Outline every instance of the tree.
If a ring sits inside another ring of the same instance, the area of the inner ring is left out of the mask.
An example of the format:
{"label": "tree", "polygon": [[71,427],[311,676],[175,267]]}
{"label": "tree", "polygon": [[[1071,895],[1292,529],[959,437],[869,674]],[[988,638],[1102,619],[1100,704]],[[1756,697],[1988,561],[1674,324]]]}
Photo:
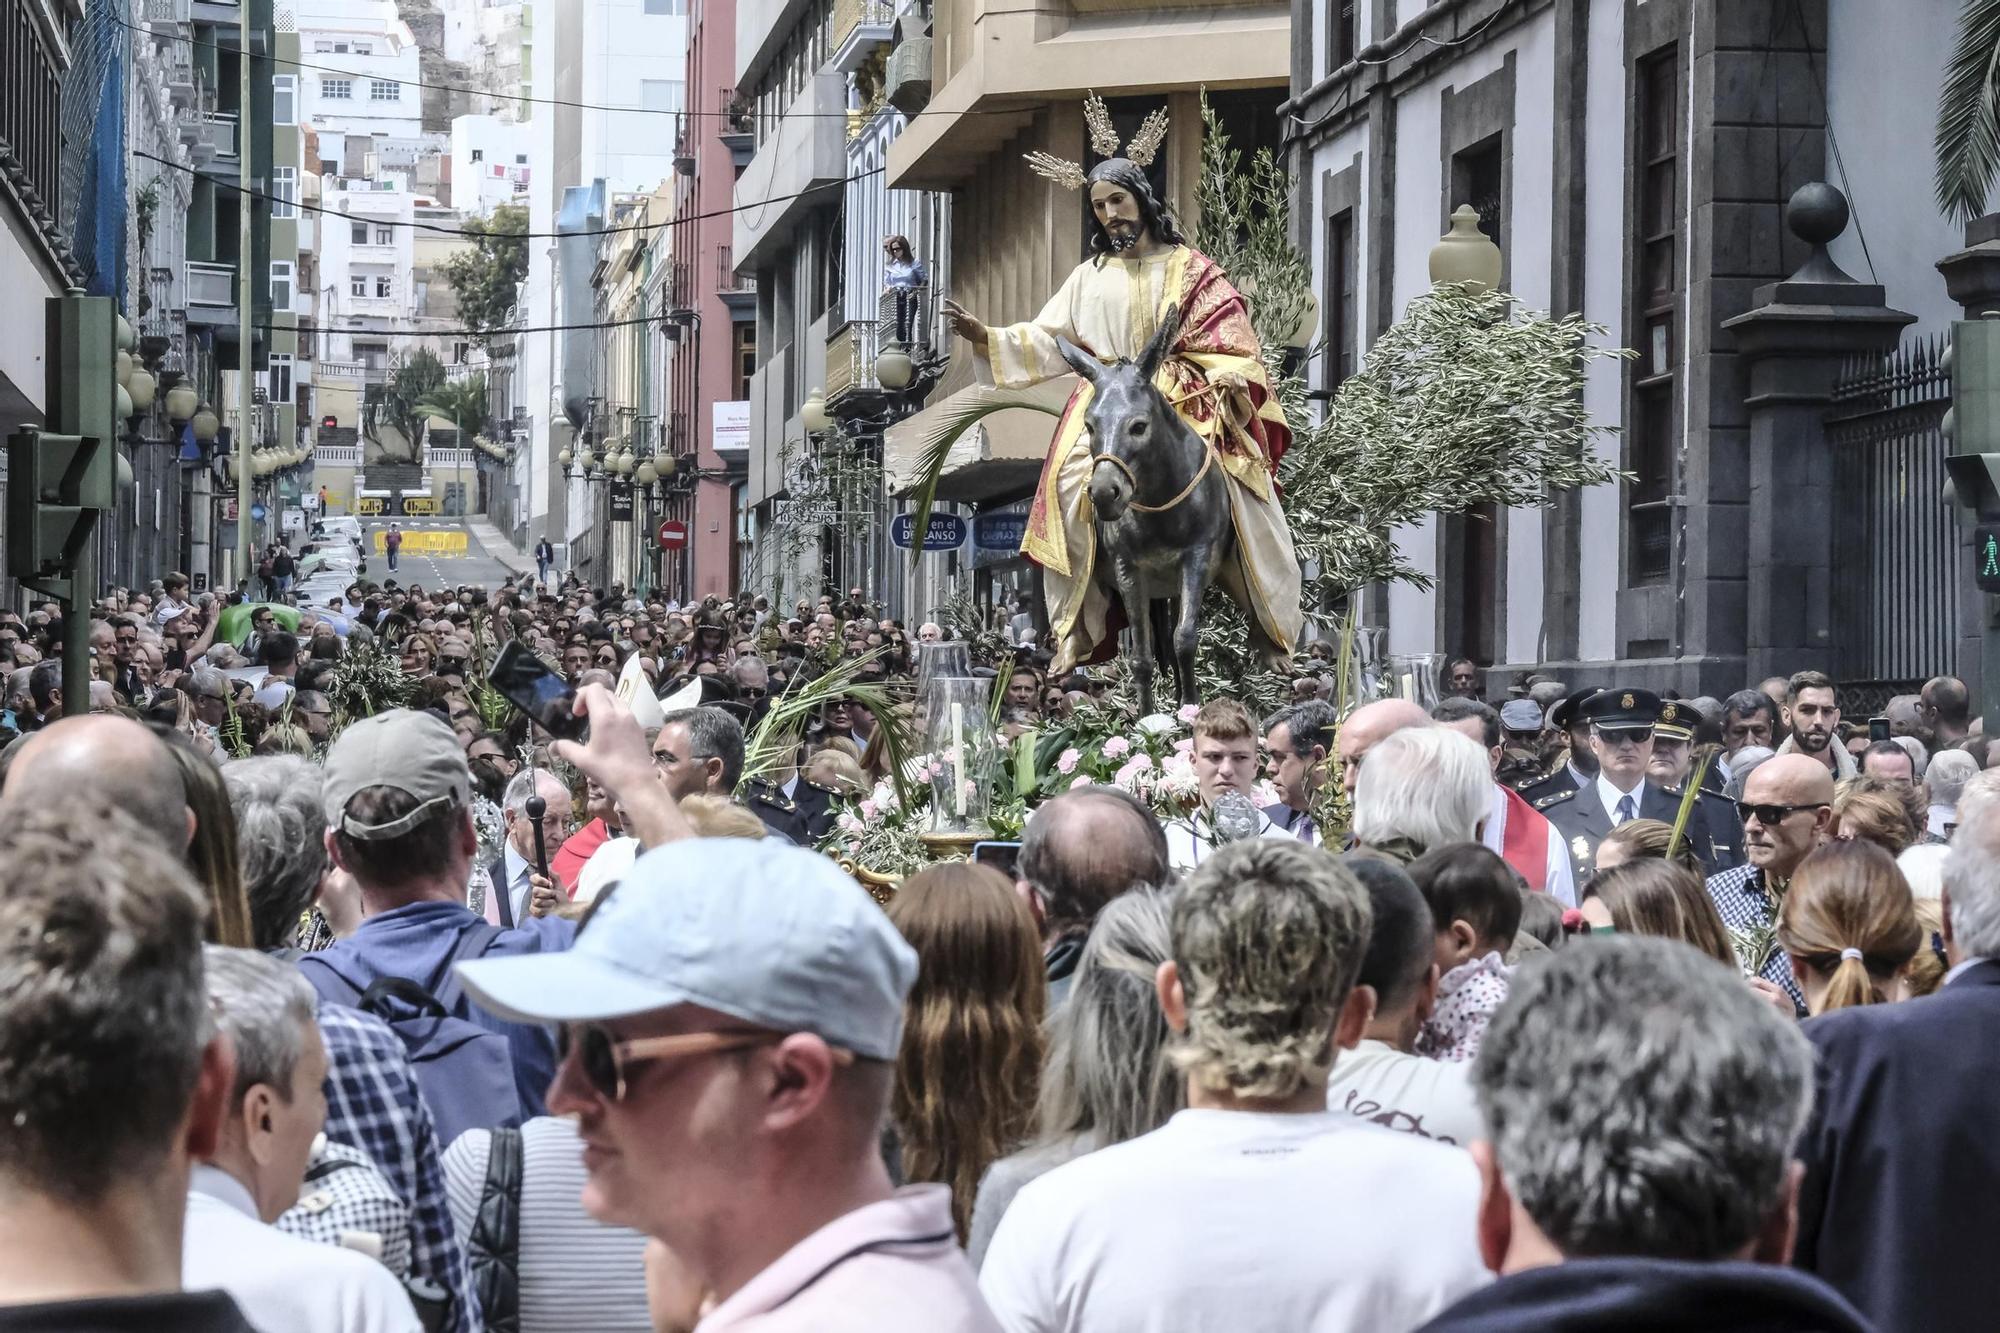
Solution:
{"label": "tree", "polygon": [[484,373],[460,380],[447,380],[415,406],[420,419],[435,416],[443,417],[453,423],[461,435],[461,443],[468,446],[472,437],[486,433],[488,409],[487,391]]}
{"label": "tree", "polygon": [[[390,379],[369,402],[363,434],[391,462],[416,462],[422,422],[430,413],[426,406],[446,384],[446,371],[440,360],[427,349],[418,349],[395,369]],[[384,427],[393,428],[400,440],[384,439],[381,432]]]}
{"label": "tree", "polygon": [[458,316],[468,328],[480,331],[478,340],[483,344],[504,326],[528,267],[528,214],[525,206],[508,204],[495,207],[490,217],[470,219],[465,228],[474,243],[446,260],[441,270],[456,294]]}

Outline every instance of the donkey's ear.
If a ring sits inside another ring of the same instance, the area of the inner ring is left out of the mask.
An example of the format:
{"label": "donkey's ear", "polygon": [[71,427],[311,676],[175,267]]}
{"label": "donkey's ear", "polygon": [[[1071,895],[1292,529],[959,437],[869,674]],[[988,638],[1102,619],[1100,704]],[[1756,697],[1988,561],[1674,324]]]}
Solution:
{"label": "donkey's ear", "polygon": [[1065,360],[1080,377],[1094,385],[1103,367],[1097,359],[1062,336],[1058,334],[1056,340],[1059,349]]}
{"label": "donkey's ear", "polygon": [[1144,349],[1138,363],[1141,373],[1146,381],[1150,382],[1158,373],[1179,334],[1181,322],[1180,312],[1177,305],[1162,322]]}

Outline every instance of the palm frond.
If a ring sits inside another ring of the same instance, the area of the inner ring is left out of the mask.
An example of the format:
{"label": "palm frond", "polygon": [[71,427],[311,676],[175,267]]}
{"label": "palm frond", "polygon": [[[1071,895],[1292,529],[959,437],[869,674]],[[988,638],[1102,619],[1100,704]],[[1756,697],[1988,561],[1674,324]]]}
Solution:
{"label": "palm frond", "polygon": [[1966,0],[1958,15],[1956,43],[1942,73],[1935,139],[1937,204],[1948,217],[1962,222],[1981,215],[2000,170],[2000,0]]}
{"label": "palm frond", "polygon": [[1666,855],[1668,861],[1673,861],[1684,843],[1687,827],[1701,791],[1701,785],[1706,775],[1713,755],[1713,751],[1700,754],[1685,784]]}
{"label": "palm frond", "polygon": [[992,414],[1014,408],[1036,411],[1060,418],[1062,409],[1028,399],[979,394],[958,408],[944,415],[926,437],[917,465],[911,490],[916,498],[915,524],[912,531],[919,536],[912,542],[911,559],[913,568],[923,553],[921,535],[926,532],[946,460],[952,448],[966,432]]}
{"label": "palm frond", "polygon": [[776,698],[746,744],[741,783],[791,767],[810,720],[830,703],[845,698],[867,707],[876,719],[899,800],[907,806],[913,798],[903,770],[913,748],[910,730],[896,709],[896,701],[884,685],[858,682],[857,673],[865,665],[876,660],[886,649],[844,660],[813,679],[794,686]]}

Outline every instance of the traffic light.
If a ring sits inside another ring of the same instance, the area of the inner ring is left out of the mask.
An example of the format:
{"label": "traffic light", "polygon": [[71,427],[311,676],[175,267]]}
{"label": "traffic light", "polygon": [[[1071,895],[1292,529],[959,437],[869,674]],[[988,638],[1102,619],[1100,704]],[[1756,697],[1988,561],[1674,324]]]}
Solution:
{"label": "traffic light", "polygon": [[48,434],[27,426],[8,437],[7,449],[9,483],[7,495],[7,563],[16,578],[37,579],[59,578],[70,573],[90,534],[96,510],[110,508],[113,502],[109,447],[94,438],[74,435]]}
{"label": "traffic light", "polygon": [[1942,423],[1947,447],[1946,466],[1951,497],[1979,517],[2000,520],[2000,320],[1955,321],[1951,344],[1944,357],[1951,375],[1952,401]]}

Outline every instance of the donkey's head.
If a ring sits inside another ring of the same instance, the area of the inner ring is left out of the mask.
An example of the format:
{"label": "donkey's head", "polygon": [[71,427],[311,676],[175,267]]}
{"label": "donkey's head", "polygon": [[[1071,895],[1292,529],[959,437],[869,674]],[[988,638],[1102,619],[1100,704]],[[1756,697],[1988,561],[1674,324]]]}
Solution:
{"label": "donkey's head", "polygon": [[1093,386],[1094,394],[1087,413],[1093,469],[1088,490],[1099,519],[1115,522],[1133,498],[1132,477],[1159,462],[1157,453],[1149,464],[1145,456],[1176,424],[1173,409],[1152,383],[1176,338],[1180,322],[1172,316],[1153,334],[1137,361],[1119,360],[1106,365],[1061,337],[1057,339],[1062,354],[1073,369]]}

